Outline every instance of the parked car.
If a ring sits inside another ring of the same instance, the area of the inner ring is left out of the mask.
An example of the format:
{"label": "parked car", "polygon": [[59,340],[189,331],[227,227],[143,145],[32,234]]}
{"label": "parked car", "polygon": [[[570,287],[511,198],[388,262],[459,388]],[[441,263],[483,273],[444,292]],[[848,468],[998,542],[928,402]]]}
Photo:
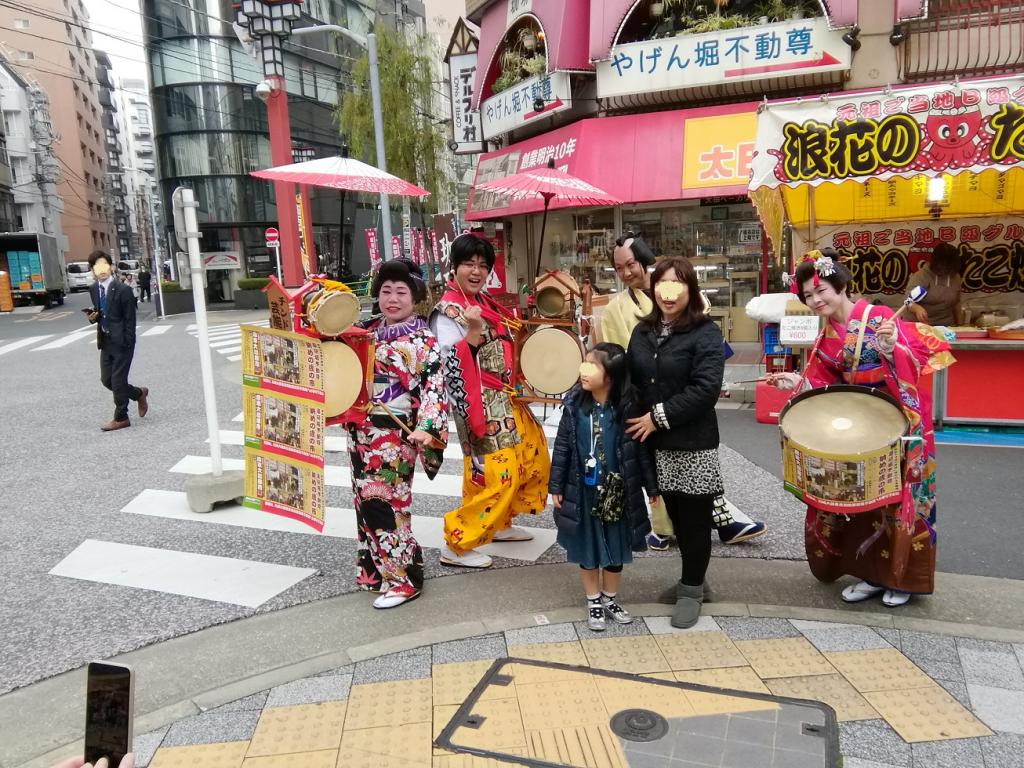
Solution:
{"label": "parked car", "polygon": [[95,282],[95,278],[89,267],[88,262],[82,261],[68,263],[66,268],[69,287],[70,291],[87,290]]}
{"label": "parked car", "polygon": [[139,260],[129,259],[123,259],[118,262],[117,267],[118,274],[122,276],[131,275],[136,278],[141,270],[141,264]]}

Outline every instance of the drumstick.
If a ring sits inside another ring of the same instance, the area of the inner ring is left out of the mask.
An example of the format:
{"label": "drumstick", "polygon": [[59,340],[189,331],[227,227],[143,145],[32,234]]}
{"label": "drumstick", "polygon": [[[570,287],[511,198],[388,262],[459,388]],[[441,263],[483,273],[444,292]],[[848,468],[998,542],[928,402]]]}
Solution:
{"label": "drumstick", "polygon": [[768,381],[768,377],[762,377],[760,378],[730,382],[726,382],[727,385],[741,384],[752,383],[756,383]]}
{"label": "drumstick", "polygon": [[[404,422],[403,423],[386,403],[378,401],[372,401],[370,405],[378,405],[383,408],[384,408],[388,415],[407,435],[411,435],[414,430],[410,429]],[[440,441],[432,438],[433,442],[435,448],[440,445]]]}
{"label": "drumstick", "polygon": [[928,291],[926,287],[922,286],[916,286],[911,291],[900,308],[898,308],[891,318],[894,321],[898,319],[902,313],[912,305],[917,304],[927,295]]}

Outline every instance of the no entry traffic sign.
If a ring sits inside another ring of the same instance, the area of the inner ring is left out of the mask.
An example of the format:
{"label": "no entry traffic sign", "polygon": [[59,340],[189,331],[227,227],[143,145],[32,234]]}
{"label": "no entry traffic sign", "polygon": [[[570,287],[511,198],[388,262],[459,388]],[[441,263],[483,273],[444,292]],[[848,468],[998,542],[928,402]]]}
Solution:
{"label": "no entry traffic sign", "polygon": [[279,230],[274,227],[268,227],[265,231],[266,246],[269,248],[274,247],[279,247],[280,243],[280,237]]}

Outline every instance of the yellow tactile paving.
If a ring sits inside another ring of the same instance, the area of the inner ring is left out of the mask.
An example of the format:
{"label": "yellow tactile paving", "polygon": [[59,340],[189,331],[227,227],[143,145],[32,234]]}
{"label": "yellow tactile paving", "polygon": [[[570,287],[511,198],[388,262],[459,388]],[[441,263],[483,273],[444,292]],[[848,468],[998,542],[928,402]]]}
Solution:
{"label": "yellow tactile paving", "polygon": [[478,702],[473,706],[471,714],[481,716],[483,720],[479,727],[461,726],[454,732],[451,741],[454,746],[469,747],[504,752],[510,749],[522,748],[526,746],[526,741],[519,701],[513,698],[482,701]]}
{"label": "yellow tactile paving", "polygon": [[779,696],[820,701],[832,707],[835,711],[839,721],[848,721],[876,719],[880,716],[864,698],[841,674],[781,678],[765,681],[772,693]]}
{"label": "yellow tactile paving", "polygon": [[592,677],[585,673],[576,673],[576,679],[532,684],[515,684],[525,729],[531,731],[605,724],[609,716],[604,706]]}
{"label": "yellow tactile paving", "polygon": [[652,709],[667,718],[693,716],[693,710],[684,689],[673,686],[660,685],[639,680],[629,680],[607,677],[595,676],[595,682],[609,716],[626,709]]}
{"label": "yellow tactile paving", "polygon": [[[433,768],[527,768],[526,764],[513,763],[502,761],[498,761],[492,758],[485,758],[462,754],[454,755],[436,756],[433,761]],[[516,755],[526,755],[526,748],[505,750],[505,754]]]}
{"label": "yellow tactile paving", "polygon": [[[432,666],[433,705],[461,704],[471,693],[494,662],[490,660],[440,664]],[[509,698],[514,696],[514,689],[512,685],[506,686],[492,684],[487,686],[480,696],[481,700],[500,698]]]}
{"label": "yellow tactile paving", "polygon": [[[439,736],[441,732],[458,710],[458,705],[433,706],[433,731],[432,736],[435,741]],[[448,751],[434,746],[433,751],[435,755],[444,754],[450,754]]]}
{"label": "yellow tactile paving", "polygon": [[749,665],[740,667],[718,668],[677,672],[673,675],[677,681],[688,683],[692,683],[727,689],[769,694],[769,689]]}
{"label": "yellow tactile paving", "polygon": [[582,666],[588,666],[587,658],[579,641],[564,642],[518,645],[508,646],[508,653],[509,657]]}
{"label": "yellow tactile paving", "polygon": [[569,766],[587,766],[587,768],[628,768],[628,762],[618,741],[606,726],[590,726],[564,729],[535,731],[528,732],[529,755],[534,758],[557,764]]}
{"label": "yellow tactile paving", "polygon": [[368,757],[378,760],[395,761],[408,766],[430,766],[432,761],[432,725],[429,721],[398,726],[385,725],[380,727],[345,731],[338,755],[338,765],[346,768],[364,763],[372,765]]}
{"label": "yellow tactile paving", "polygon": [[754,670],[762,679],[827,674],[833,674],[837,671],[814,646],[803,637],[775,639],[738,641],[734,644]]}
{"label": "yellow tactile paving", "polygon": [[326,751],[294,753],[293,754],[246,758],[242,764],[242,768],[335,768],[338,761],[338,750],[326,750]]}
{"label": "yellow tactile paving", "polygon": [[352,686],[348,701],[348,713],[344,724],[346,730],[370,728],[386,723],[395,726],[416,723],[430,723],[432,714],[431,709],[432,685],[430,678],[391,682],[366,684]]}
{"label": "yellow tactile paving", "polygon": [[645,673],[640,677],[677,682],[676,674],[672,672],[656,672],[654,673]]}
{"label": "yellow tactile paving", "polygon": [[591,667],[622,672],[638,674],[671,670],[667,659],[660,649],[654,637],[620,637],[582,641],[582,646]]}
{"label": "yellow tactile paving", "polygon": [[863,695],[868,701],[906,742],[916,742],[991,736],[992,732],[943,689],[931,682],[927,687],[895,690],[867,692]]}
{"label": "yellow tactile paving", "polygon": [[724,632],[701,632],[683,635],[659,635],[654,638],[668,661],[670,669],[674,671],[696,670],[719,667],[736,667],[749,665],[731,640]]}
{"label": "yellow tactile paving", "polygon": [[932,685],[932,680],[897,649],[879,649],[877,650],[826,653],[826,657],[858,691],[867,692],[919,688]]}
{"label": "yellow tactile paving", "polygon": [[251,757],[338,749],[345,720],[346,706],[345,700],[325,703],[264,709],[261,715],[246,756]]}
{"label": "yellow tactile paving", "polygon": [[192,746],[170,747],[158,749],[149,765],[155,768],[241,768],[250,742],[244,741]]}

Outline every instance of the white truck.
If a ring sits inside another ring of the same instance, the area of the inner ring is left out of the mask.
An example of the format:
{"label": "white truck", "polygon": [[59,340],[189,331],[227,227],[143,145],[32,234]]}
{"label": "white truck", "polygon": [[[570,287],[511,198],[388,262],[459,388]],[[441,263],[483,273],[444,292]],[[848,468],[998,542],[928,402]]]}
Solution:
{"label": "white truck", "polygon": [[9,275],[13,297],[16,303],[39,303],[48,308],[55,304],[62,305],[68,289],[65,265],[60,255],[55,238],[49,234],[20,232],[16,233],[0,233],[0,271],[6,271]]}

